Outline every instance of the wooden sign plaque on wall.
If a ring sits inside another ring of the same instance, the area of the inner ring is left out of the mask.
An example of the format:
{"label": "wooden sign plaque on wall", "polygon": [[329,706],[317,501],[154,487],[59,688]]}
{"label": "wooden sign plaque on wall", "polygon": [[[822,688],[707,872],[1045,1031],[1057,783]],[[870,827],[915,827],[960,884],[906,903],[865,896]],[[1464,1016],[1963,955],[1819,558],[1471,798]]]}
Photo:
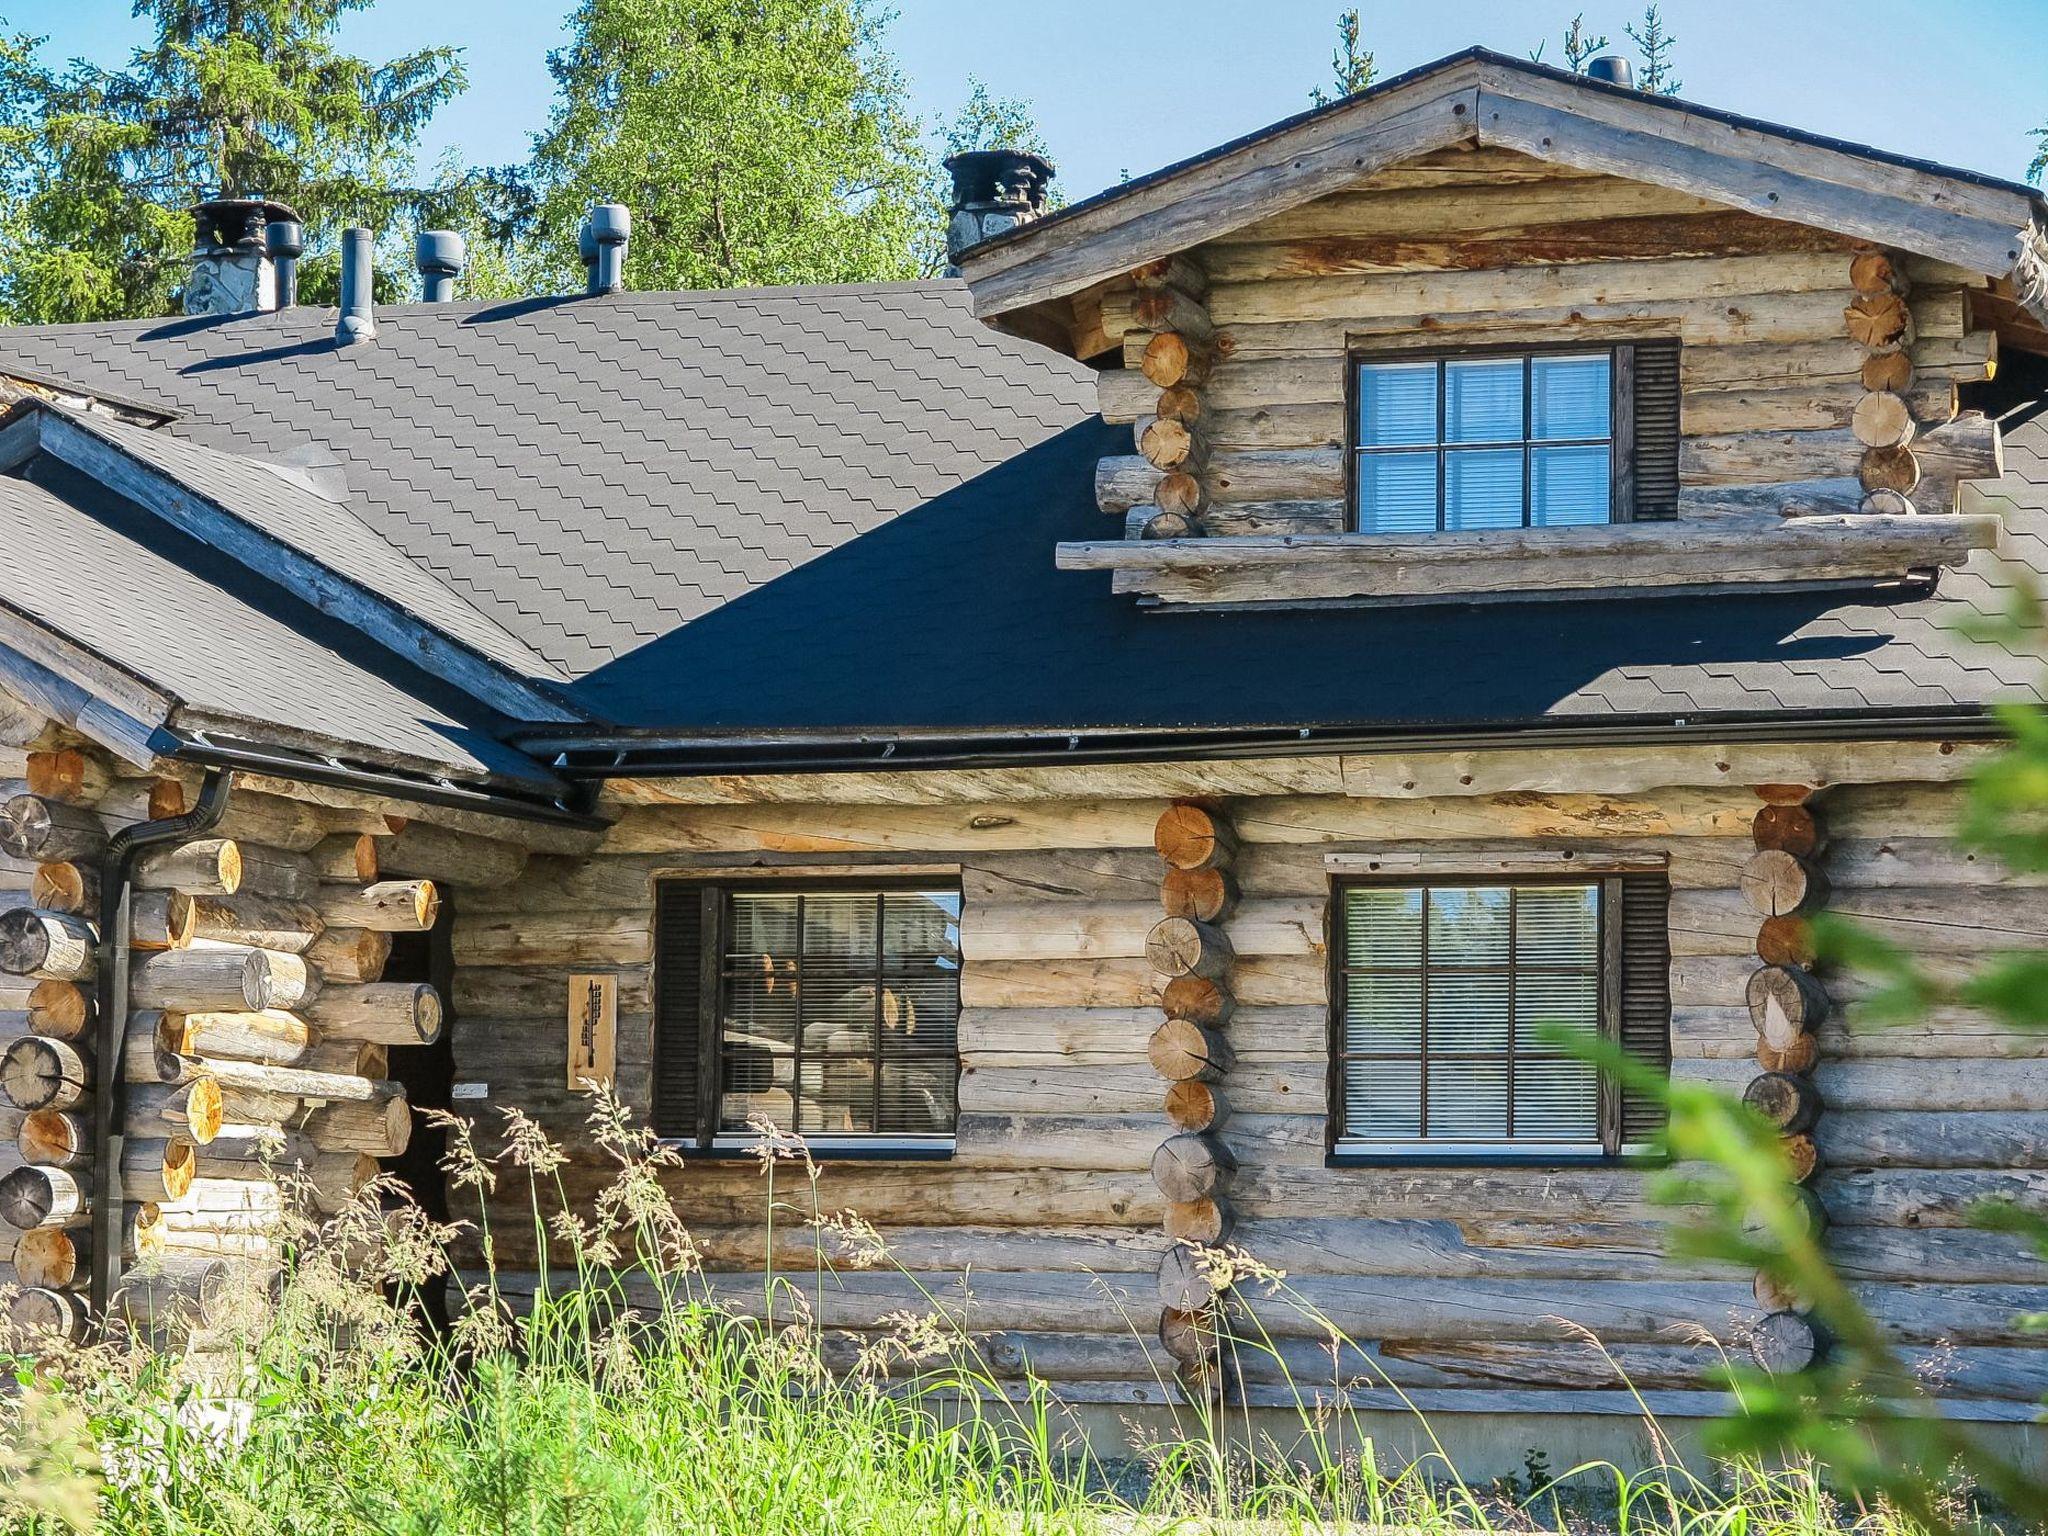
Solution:
{"label": "wooden sign plaque on wall", "polygon": [[617,978],[609,974],[570,975],[567,1012],[568,1032],[567,1086],[573,1091],[589,1091],[592,1083],[611,1085],[616,1075],[616,1040]]}

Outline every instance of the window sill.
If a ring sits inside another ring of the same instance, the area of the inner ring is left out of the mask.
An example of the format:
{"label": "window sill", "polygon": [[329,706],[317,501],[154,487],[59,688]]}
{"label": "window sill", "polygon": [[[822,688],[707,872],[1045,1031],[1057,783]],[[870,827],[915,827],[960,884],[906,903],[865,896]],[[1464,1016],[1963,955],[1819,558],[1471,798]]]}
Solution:
{"label": "window sill", "polygon": [[[814,1162],[913,1162],[952,1160],[956,1152],[956,1138],[818,1138],[804,1141]],[[760,1159],[761,1140],[754,1137],[721,1137],[706,1145],[689,1138],[665,1138],[660,1144],[690,1161],[728,1162]]]}
{"label": "window sill", "polygon": [[1996,548],[2001,522],[1993,514],[1839,514],[1791,517],[1749,514],[1664,522],[1426,534],[1303,534],[1067,543],[1056,548],[1060,570],[1112,572],[1112,591],[1138,595],[1162,605],[1223,605],[1364,599],[1414,602],[1524,593],[1568,592],[1591,597],[1675,588],[1718,589],[1785,583],[1836,585],[1877,583],[1962,564],[1974,550]]}
{"label": "window sill", "polygon": [[1660,1165],[1663,1160],[1649,1147],[1627,1147],[1614,1155],[1596,1147],[1554,1146],[1513,1147],[1479,1144],[1433,1146],[1417,1145],[1340,1144],[1326,1153],[1326,1168],[1447,1167],[1519,1167],[1537,1169],[1596,1167],[1633,1168]]}

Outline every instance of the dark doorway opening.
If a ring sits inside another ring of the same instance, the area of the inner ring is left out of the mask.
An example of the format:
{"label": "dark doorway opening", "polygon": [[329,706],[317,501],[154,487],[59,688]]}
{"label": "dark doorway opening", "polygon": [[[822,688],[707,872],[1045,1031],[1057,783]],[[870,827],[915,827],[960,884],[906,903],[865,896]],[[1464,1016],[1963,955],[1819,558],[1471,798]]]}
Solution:
{"label": "dark doorway opening", "polygon": [[[411,1136],[404,1153],[381,1161],[382,1171],[398,1178],[421,1209],[437,1222],[449,1219],[447,1176],[442,1166],[447,1132],[427,1120],[428,1111],[451,1109],[455,1062],[452,1039],[457,1023],[453,1011],[452,899],[444,890],[436,926],[426,933],[395,933],[383,978],[387,982],[431,983],[442,1000],[442,1031],[431,1044],[391,1048],[389,1059],[390,1078],[404,1089],[412,1114]],[[448,1317],[444,1288],[435,1284],[413,1299],[425,1322],[437,1330],[446,1329]]]}

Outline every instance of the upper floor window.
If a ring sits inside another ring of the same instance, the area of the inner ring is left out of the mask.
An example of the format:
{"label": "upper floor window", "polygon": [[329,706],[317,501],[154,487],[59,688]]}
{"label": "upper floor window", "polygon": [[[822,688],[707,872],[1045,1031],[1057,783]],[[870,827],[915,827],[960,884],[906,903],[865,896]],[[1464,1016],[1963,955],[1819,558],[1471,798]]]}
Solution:
{"label": "upper floor window", "polygon": [[1353,526],[1366,533],[1416,533],[1593,524],[1675,514],[1677,405],[1675,343],[1628,343],[1614,347],[1354,358],[1351,414]]}
{"label": "upper floor window", "polygon": [[1662,877],[1635,875],[1569,882],[1340,885],[1336,905],[1337,1013],[1334,1147],[1337,1154],[1570,1158],[1610,1156],[1649,1139],[1658,1125],[1658,1105],[1624,1090],[1569,1046],[1573,1037],[1617,1039],[1635,1058],[1663,1069],[1669,1061],[1667,893]]}
{"label": "upper floor window", "polygon": [[704,1145],[737,1144],[751,1138],[750,1120],[764,1117],[781,1130],[799,1133],[821,1150],[948,1151],[957,1119],[960,894],[958,888],[917,883],[724,884],[676,880],[662,883],[657,898],[655,1126],[665,1136]]}

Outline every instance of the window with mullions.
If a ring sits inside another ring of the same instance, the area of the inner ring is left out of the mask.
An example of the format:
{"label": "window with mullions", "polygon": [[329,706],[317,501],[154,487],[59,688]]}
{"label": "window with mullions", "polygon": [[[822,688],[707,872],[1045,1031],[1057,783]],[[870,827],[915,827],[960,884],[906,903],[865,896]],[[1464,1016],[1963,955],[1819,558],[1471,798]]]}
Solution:
{"label": "window with mullions", "polygon": [[1628,387],[1633,374],[1616,349],[1366,359],[1355,362],[1353,428],[1354,526],[1363,533],[1406,533],[1581,525],[1623,520],[1630,514],[1634,404]]}
{"label": "window with mullions", "polygon": [[1603,1157],[1649,1140],[1659,1124],[1656,1103],[1625,1091],[1568,1047],[1572,1038],[1610,1038],[1638,1059],[1667,1069],[1669,1014],[1665,884],[1659,877],[1631,876],[1570,883],[1354,884],[1339,887],[1336,908],[1335,1152],[1342,1154],[1413,1156]]}
{"label": "window with mullions", "polygon": [[759,1117],[825,1148],[898,1145],[943,1150],[950,1146],[956,1119],[960,892],[926,885],[723,885],[673,881],[658,890],[657,919],[655,1125],[664,1136],[706,1145],[744,1141]]}

